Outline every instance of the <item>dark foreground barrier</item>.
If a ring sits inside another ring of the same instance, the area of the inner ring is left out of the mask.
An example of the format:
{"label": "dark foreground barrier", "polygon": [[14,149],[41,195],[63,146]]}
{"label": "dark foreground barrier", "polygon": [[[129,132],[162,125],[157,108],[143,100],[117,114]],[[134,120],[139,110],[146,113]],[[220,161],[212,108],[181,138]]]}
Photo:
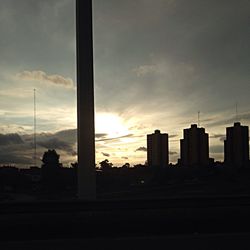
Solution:
{"label": "dark foreground barrier", "polygon": [[[188,249],[196,249],[195,244],[201,249],[224,249],[227,245],[227,249],[240,243],[249,246],[250,228],[250,197],[246,196],[225,197],[196,197],[161,199],[139,200],[107,200],[90,202],[74,201],[18,203],[8,203],[0,205],[0,211],[1,249],[44,249],[79,249],[84,246],[107,246],[116,245],[115,249],[127,249],[133,243],[134,248],[151,249],[159,244],[166,244],[173,249],[180,249],[182,245]],[[213,248],[218,245],[214,242],[220,242],[223,248]]]}

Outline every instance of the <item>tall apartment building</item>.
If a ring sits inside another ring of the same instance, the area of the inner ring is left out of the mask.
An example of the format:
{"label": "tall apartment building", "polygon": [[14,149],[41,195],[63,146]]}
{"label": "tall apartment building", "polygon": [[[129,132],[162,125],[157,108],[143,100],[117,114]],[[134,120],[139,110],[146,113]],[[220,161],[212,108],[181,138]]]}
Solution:
{"label": "tall apartment building", "polygon": [[233,166],[238,167],[245,166],[249,164],[249,130],[248,126],[243,126],[239,123],[241,122],[236,122],[233,127],[227,127],[226,130],[226,139],[224,142],[224,162],[229,166]]}
{"label": "tall apartment building", "polygon": [[209,147],[208,134],[206,133],[204,128],[198,128],[196,124],[192,124],[190,129],[184,129],[183,132],[184,138],[180,140],[181,161],[180,161],[182,166],[192,167],[193,166],[208,166],[209,164]]}
{"label": "tall apartment building", "polygon": [[168,166],[169,162],[169,155],[168,138],[168,134],[164,133],[163,135],[160,131],[161,130],[155,130],[155,133],[147,135],[147,157],[148,165],[150,166],[154,166],[163,167]]}

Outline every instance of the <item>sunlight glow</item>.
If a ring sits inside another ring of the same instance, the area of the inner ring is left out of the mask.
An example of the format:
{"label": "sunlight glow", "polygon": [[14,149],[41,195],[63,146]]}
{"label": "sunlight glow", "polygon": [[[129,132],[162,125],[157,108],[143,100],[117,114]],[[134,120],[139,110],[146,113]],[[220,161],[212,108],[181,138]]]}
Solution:
{"label": "sunlight glow", "polygon": [[108,134],[109,137],[116,137],[125,135],[129,133],[129,131],[128,129],[122,120],[118,115],[110,113],[100,113],[96,115],[95,122],[95,127],[96,133],[104,133]]}

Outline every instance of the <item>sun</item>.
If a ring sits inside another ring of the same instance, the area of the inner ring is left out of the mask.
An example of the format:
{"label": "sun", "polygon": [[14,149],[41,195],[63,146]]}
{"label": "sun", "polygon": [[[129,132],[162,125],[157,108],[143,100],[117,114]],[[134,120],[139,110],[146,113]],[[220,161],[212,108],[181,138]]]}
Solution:
{"label": "sun", "polygon": [[108,134],[109,137],[115,137],[124,135],[128,133],[129,133],[128,129],[125,124],[122,118],[115,114],[111,113],[98,113],[95,118],[95,132],[98,133],[103,133]]}

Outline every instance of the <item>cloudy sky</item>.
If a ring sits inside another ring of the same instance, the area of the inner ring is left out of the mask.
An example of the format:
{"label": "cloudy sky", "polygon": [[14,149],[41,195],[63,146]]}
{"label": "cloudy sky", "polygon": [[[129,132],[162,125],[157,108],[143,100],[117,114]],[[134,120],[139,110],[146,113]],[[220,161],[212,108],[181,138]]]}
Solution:
{"label": "cloudy sky", "polygon": [[[179,141],[182,137],[182,130],[197,122],[197,112],[200,111],[201,126],[205,127],[210,136],[210,156],[218,160],[223,159],[223,141],[225,134],[225,127],[233,124],[236,119],[235,107],[238,102],[238,118],[245,126],[250,124],[250,0],[212,0],[208,1],[196,0],[93,0],[94,12],[94,46],[96,125],[96,155],[97,163],[106,158],[118,166],[127,162],[133,164],[146,162],[146,134],[152,133],[156,128],[170,135],[170,161],[175,162],[179,156]],[[61,154],[61,161],[67,165],[76,160],[76,142],[75,138],[76,118],[76,96],[75,81],[76,77],[75,52],[75,5],[73,0],[0,0],[0,164],[13,163],[24,166],[32,163],[33,103],[33,88],[37,90],[37,103],[38,159],[47,148],[54,148]]]}

